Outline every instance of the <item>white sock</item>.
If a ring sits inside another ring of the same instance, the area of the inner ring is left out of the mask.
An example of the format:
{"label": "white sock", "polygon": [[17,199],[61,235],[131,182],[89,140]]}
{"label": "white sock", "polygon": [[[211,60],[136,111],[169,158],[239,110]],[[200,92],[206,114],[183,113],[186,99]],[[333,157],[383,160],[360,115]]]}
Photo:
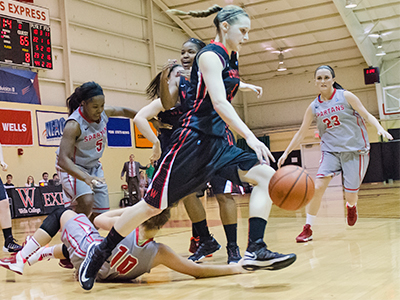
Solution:
{"label": "white sock", "polygon": [[348,207],[352,207],[357,205],[357,203],[353,205],[352,205],[347,202],[346,203],[347,208]]}
{"label": "white sock", "polygon": [[29,257],[27,261],[28,261],[29,265],[32,265],[39,261],[48,260],[54,258],[54,250],[55,246],[50,246],[52,247],[42,247],[34,254],[30,257]]}
{"label": "white sock", "polygon": [[41,246],[35,239],[34,237],[30,237],[27,242],[26,244],[20,252],[21,255],[24,260],[26,260],[36,252]]}
{"label": "white sock", "polygon": [[312,215],[311,215],[307,213],[306,220],[306,224],[310,224],[308,225],[313,226],[314,222],[315,222],[316,216]]}

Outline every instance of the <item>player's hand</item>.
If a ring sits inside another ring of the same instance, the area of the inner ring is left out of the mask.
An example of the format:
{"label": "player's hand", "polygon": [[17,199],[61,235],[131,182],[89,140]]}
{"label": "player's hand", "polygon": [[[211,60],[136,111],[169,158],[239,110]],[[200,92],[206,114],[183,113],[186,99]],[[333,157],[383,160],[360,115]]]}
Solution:
{"label": "player's hand", "polygon": [[257,95],[257,98],[260,98],[261,97],[263,93],[263,89],[262,87],[250,84],[248,84],[248,88],[249,88],[254,91]]}
{"label": "player's hand", "polygon": [[168,59],[167,63],[164,64],[162,68],[161,76],[161,80],[165,80],[168,81],[168,77],[171,67],[177,63],[177,60],[175,59]]}
{"label": "player's hand", "polygon": [[8,167],[8,166],[4,161],[0,161],[0,166],[4,172],[5,171],[6,171]]}
{"label": "player's hand", "polygon": [[153,144],[152,151],[152,155],[151,153],[150,160],[151,162],[156,161],[161,157],[161,150],[160,141],[158,140],[157,142]]}
{"label": "player's hand", "polygon": [[388,139],[389,140],[393,140],[393,136],[385,130],[382,128],[383,129],[379,129],[377,133],[381,136]]}
{"label": "player's hand", "polygon": [[254,150],[260,163],[263,164],[270,164],[270,159],[274,162],[276,161],[275,160],[270,151],[265,145],[265,144],[260,141],[253,135],[246,139],[248,146]]}
{"label": "player's hand", "polygon": [[279,169],[280,167],[281,169],[282,164],[283,165],[287,158],[287,154],[284,152],[280,158],[279,157],[277,165]]}

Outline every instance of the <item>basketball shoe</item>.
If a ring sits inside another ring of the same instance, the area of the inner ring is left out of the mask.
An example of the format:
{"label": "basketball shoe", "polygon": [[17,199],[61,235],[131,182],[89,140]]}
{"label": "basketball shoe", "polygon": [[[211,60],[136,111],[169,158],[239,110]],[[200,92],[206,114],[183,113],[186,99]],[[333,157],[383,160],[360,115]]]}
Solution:
{"label": "basketball shoe", "polygon": [[23,246],[20,245],[16,243],[16,241],[11,234],[5,241],[5,243],[3,247],[3,251],[6,252],[17,252],[21,250],[22,250]]}
{"label": "basketball shoe", "polygon": [[296,242],[299,243],[311,241],[313,239],[312,234],[311,225],[307,224],[303,226],[303,230],[296,238]]}
{"label": "basketball shoe", "polygon": [[249,245],[245,253],[242,267],[248,271],[252,271],[261,269],[268,270],[278,270],[287,267],[293,263],[296,259],[296,255],[292,253],[290,254],[282,254],[268,250],[266,245],[262,239],[258,239],[257,241],[253,242],[249,242]]}
{"label": "basketball shoe", "polygon": [[350,207],[348,203],[346,204],[347,210],[347,224],[350,226],[354,226],[358,218],[358,214],[356,205],[355,205],[352,207]]}
{"label": "basketball shoe", "polygon": [[16,254],[11,256],[11,257],[0,259],[0,266],[1,266],[14,272],[20,275],[22,275],[26,260],[23,259],[20,252],[16,253]]}
{"label": "basketball shoe", "polygon": [[59,266],[63,268],[69,269],[73,269],[74,267],[72,263],[69,258],[64,258],[66,259],[60,259],[59,262]]}
{"label": "basketball shoe", "polygon": [[85,259],[80,266],[79,271],[79,282],[82,288],[86,290],[91,290],[93,286],[98,272],[103,264],[106,260],[111,254],[111,250],[102,250],[99,246],[100,242],[92,242],[88,248]]}
{"label": "basketball shoe", "polygon": [[215,238],[211,236],[209,237],[208,237],[203,240],[200,237],[200,244],[196,252],[187,259],[197,262],[215,252],[221,248],[220,244],[214,239]]}
{"label": "basketball shoe", "polygon": [[228,243],[227,248],[228,259],[227,262],[229,264],[234,263],[238,263],[242,257],[241,257],[240,253],[239,248],[236,243]]}
{"label": "basketball shoe", "polygon": [[198,237],[191,237],[190,239],[190,243],[189,252],[194,253],[196,252],[199,247],[200,243],[200,238]]}

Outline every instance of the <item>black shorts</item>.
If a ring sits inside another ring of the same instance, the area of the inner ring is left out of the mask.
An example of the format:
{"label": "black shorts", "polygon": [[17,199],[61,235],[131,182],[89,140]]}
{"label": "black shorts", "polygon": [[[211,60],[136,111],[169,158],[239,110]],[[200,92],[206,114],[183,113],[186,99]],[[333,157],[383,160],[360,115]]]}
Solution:
{"label": "black shorts", "polygon": [[163,159],[144,198],[147,203],[157,208],[163,209],[171,205],[182,198],[201,189],[210,179],[217,175],[231,181],[235,184],[241,184],[237,169],[248,170],[256,164],[258,160],[255,154],[247,152],[229,143],[224,137],[211,136],[188,128],[180,128],[173,133],[173,146]]}
{"label": "black shorts", "polygon": [[240,185],[232,183],[232,182],[220,176],[214,176],[210,181],[211,189],[214,195],[223,194],[232,194],[230,193],[238,194],[242,194],[243,188]]}

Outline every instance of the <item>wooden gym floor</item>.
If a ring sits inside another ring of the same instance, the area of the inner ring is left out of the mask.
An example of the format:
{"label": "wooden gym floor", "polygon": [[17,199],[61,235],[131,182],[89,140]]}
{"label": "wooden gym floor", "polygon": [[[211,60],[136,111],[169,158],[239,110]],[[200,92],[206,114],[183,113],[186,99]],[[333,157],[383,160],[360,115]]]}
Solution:
{"label": "wooden gym floor", "polygon": [[[314,228],[313,241],[302,244],[295,243],[295,238],[302,229],[305,221],[304,211],[289,212],[273,207],[266,234],[266,241],[271,250],[286,253],[293,252],[297,254],[297,261],[291,266],[281,271],[259,271],[251,273],[217,278],[197,279],[171,271],[163,266],[156,268],[133,283],[97,283],[91,292],[84,292],[73,278],[73,271],[60,268],[57,260],[38,263],[31,267],[26,266],[22,277],[4,269],[0,268],[0,299],[24,300],[105,299],[182,299],[201,300],[250,299],[313,300],[336,299],[379,300],[400,299],[400,181],[392,184],[364,184],[360,192],[359,209],[359,219],[355,227],[348,227],[345,223],[344,203],[340,187],[329,187]],[[184,207],[180,204],[173,212],[171,220],[158,236],[157,241],[168,244],[178,253],[187,257],[191,228]],[[226,264],[225,237],[218,214],[218,206],[215,199],[209,198],[205,202],[210,230],[223,247],[211,258],[207,258],[204,263],[215,264]],[[239,221],[238,228],[238,239],[242,255],[245,249],[247,236],[248,196],[237,197]],[[14,236],[22,243],[26,235],[32,235],[39,226],[44,217],[13,219]],[[51,243],[55,244],[59,242],[59,233]],[[0,253],[1,259],[9,254]]]}

